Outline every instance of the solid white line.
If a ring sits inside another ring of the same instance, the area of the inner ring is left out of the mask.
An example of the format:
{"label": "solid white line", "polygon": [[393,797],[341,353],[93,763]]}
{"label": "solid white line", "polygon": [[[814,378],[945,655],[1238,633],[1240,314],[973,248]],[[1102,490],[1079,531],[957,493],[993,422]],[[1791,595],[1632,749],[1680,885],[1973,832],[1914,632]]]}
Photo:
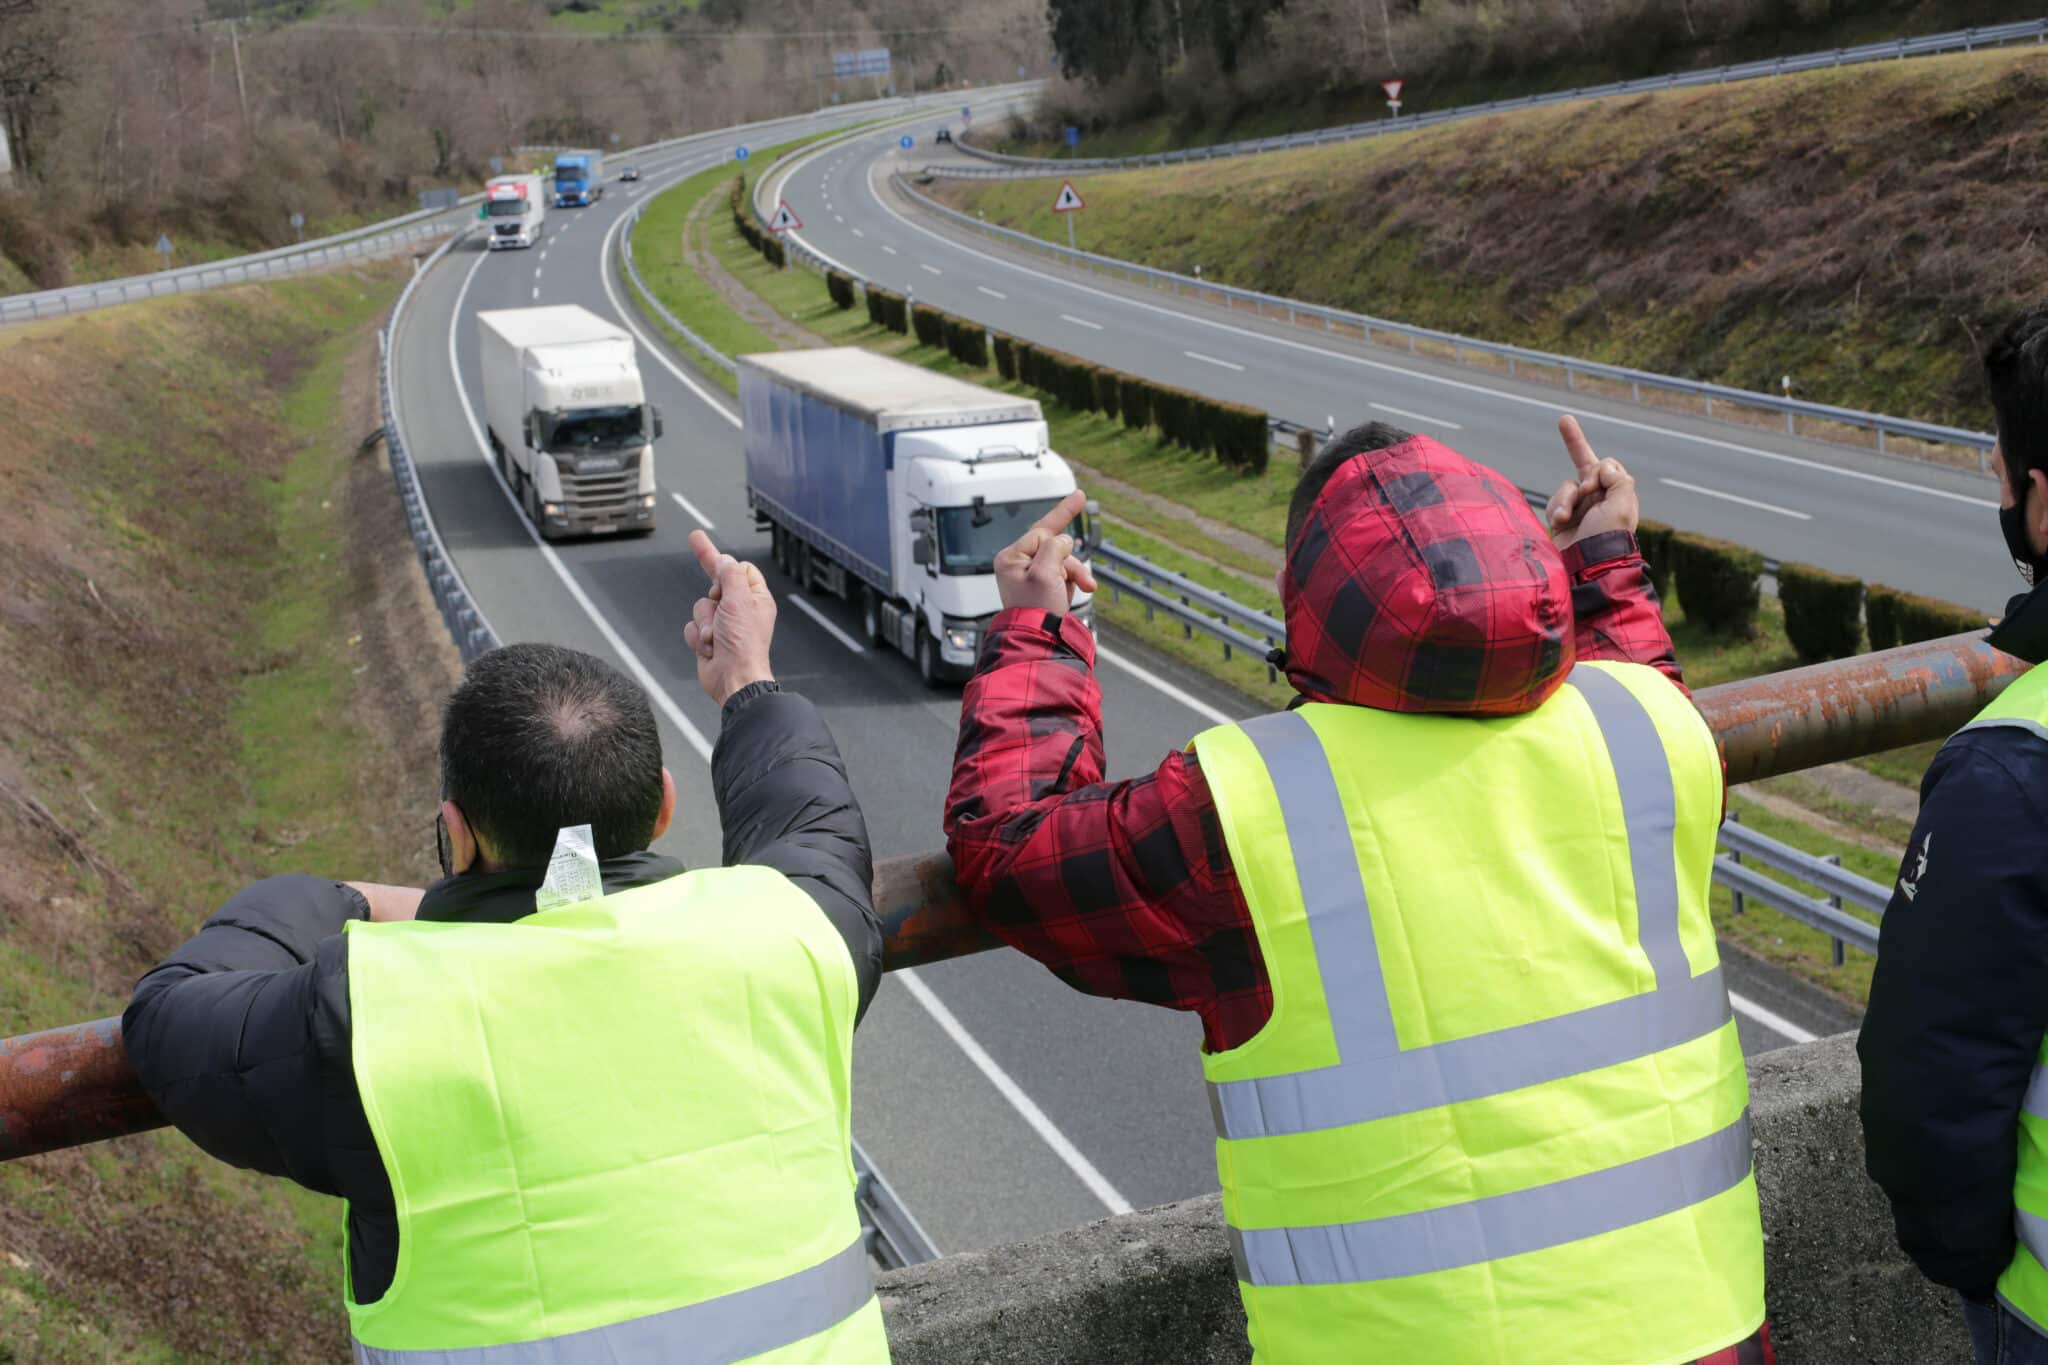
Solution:
{"label": "solid white line", "polygon": [[1574,414],[1584,421],[1595,421],[1756,458],[1988,509],[1996,509],[1996,501],[1653,424],[1584,410],[1550,401],[1526,396],[1273,335],[1101,289],[978,250],[908,218],[875,193],[869,181],[870,197],[884,212],[904,226],[963,253],[1013,271],[1121,305],[1279,347],[1514,404],[1536,408],[1552,415]]}
{"label": "solid white line", "polygon": [[1367,405],[1376,410],[1400,417],[1453,430],[1463,430],[1462,426],[1454,422],[1378,403],[1372,402]]}
{"label": "solid white line", "polygon": [[845,632],[823,615],[820,611],[797,592],[791,592],[784,595],[782,599],[802,611],[849,650],[857,654],[866,652],[866,646]]}
{"label": "solid white line", "polygon": [[1729,995],[1731,1006],[1738,1012],[1750,1018],[1767,1029],[1784,1037],[1795,1043],[1803,1043],[1815,1041],[1818,1035],[1799,1026],[1753,1001],[1731,991]]}
{"label": "solid white line", "polygon": [[936,276],[943,274],[942,270],[927,263],[920,263],[920,268]]}
{"label": "solid white line", "polygon": [[613,241],[627,220],[621,215],[603,238],[600,251],[600,278],[608,298],[619,319],[636,337],[647,352],[687,388],[734,427],[741,426],[741,418],[669,357],[666,347],[658,343],[638,324],[634,310],[622,300],[614,286],[609,263]]}
{"label": "solid white line", "polygon": [[1211,722],[1218,725],[1233,724],[1240,718],[1231,716],[1197,699],[1188,693],[1141,666],[1098,645],[1097,657],[1100,662],[1108,663],[1137,678]]}
{"label": "solid white line", "polygon": [[499,473],[487,439],[462,382],[456,345],[464,300],[485,256],[481,255],[461,287],[454,304],[448,336],[448,355],[453,385],[478,450],[521,526],[544,560],[628,670],[704,761],[709,762],[713,747],[584,592],[553,548],[539,537]]}
{"label": "solid white line", "polygon": [[1246,369],[1244,365],[1191,351],[1183,351],[1186,356],[1212,365],[1236,371],[1242,372]]}
{"label": "solid white line", "polygon": [[696,508],[678,492],[671,490],[671,497],[686,513],[698,522],[707,532],[715,529],[714,523]]}
{"label": "solid white line", "polygon": [[1660,482],[1674,488],[1803,521],[1813,520],[1810,514],[1678,480],[1660,477]]}
{"label": "solid white line", "polygon": [[1060,315],[1061,320],[1093,330],[1104,330],[1104,325],[1090,320],[1064,313]]}
{"label": "solid white line", "polygon": [[1112,1214],[1131,1212],[1132,1206],[991,1056],[979,1044],[938,996],[910,969],[901,969],[889,975],[902,984],[1036,1133]]}
{"label": "solid white line", "polygon": [[899,254],[895,247],[884,244],[883,249],[885,252],[893,256]]}
{"label": "solid white line", "polygon": [[977,289],[984,294],[997,299],[1007,301],[1007,295],[999,291],[990,288],[984,285],[978,285]]}

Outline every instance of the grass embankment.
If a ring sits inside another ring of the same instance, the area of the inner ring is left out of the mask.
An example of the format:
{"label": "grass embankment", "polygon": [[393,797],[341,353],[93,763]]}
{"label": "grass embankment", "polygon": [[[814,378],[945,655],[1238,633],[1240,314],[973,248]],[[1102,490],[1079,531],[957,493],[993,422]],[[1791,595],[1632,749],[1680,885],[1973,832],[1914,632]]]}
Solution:
{"label": "grass embankment", "polygon": [[[360,440],[376,427],[373,330],[404,276],[392,265],[112,310],[1,333],[0,585],[0,1036],[118,1013],[135,979],[242,883],[287,870],[406,882],[430,874],[434,701],[453,677],[452,656],[424,599],[386,467]],[[348,1350],[339,1304],[340,1205],[222,1167],[168,1132],[0,1165],[0,1361],[336,1359]]]}
{"label": "grass embankment", "polygon": [[[1787,374],[1800,397],[1975,428],[1986,421],[1976,357],[1986,336],[2020,307],[2048,295],[2048,234],[2036,232],[2040,171],[2048,155],[2048,53],[2029,48],[1867,66],[1521,112],[1340,146],[1081,179],[1080,246],[1207,278],[1485,338],[1774,392]],[[1063,244],[1045,182],[939,182],[948,202]]]}
{"label": "grass embankment", "polygon": [[[1054,447],[1068,458],[1114,521],[1113,537],[1120,545],[1273,615],[1280,610],[1270,579],[1284,533],[1285,509],[1300,470],[1295,458],[1278,451],[1264,475],[1248,478],[1094,414],[1073,412],[1044,393],[1002,380],[993,369],[968,369],[945,352],[869,324],[864,309],[841,311],[831,302],[820,279],[806,270],[776,270],[742,241],[724,210],[725,182],[699,187],[695,198],[714,200],[707,245],[727,278],[726,288],[702,279],[686,295],[662,296],[694,329],[740,325],[728,299],[735,285],[768,304],[781,317],[826,344],[864,346],[993,388],[1038,397],[1051,427]],[[1872,845],[1900,844],[1904,835],[1876,812],[1791,778],[1772,785],[1772,792],[1821,816],[1839,835],[1736,792],[1730,804],[1751,827],[1819,855],[1839,854],[1848,868],[1883,884],[1896,874],[1897,854]],[[1833,968],[1827,938],[1784,916],[1755,905],[1738,917],[1728,892],[1716,888],[1713,912],[1724,935],[1857,1004],[1867,998],[1871,960],[1852,952],[1845,967]],[[1754,638],[1734,640],[1714,635],[1687,621],[1677,602],[1666,602],[1665,616],[1692,686],[1703,687],[1796,666],[1777,600],[1766,597]],[[1283,704],[1290,694],[1283,683],[1269,682],[1263,663],[1240,656],[1226,662],[1206,636],[1184,641],[1180,628],[1165,620],[1146,621],[1143,605],[1104,593],[1097,598],[1098,614],[1112,625],[1266,705]],[[1162,509],[1168,503],[1252,534],[1264,553],[1213,535]],[[675,234],[643,245],[640,268],[661,252],[677,270],[686,270]],[[773,341],[756,330],[749,346],[773,350]],[[679,223],[692,205],[661,206]],[[1111,492],[1101,475],[1135,491]],[[1815,889],[1780,877],[1810,895]]]}

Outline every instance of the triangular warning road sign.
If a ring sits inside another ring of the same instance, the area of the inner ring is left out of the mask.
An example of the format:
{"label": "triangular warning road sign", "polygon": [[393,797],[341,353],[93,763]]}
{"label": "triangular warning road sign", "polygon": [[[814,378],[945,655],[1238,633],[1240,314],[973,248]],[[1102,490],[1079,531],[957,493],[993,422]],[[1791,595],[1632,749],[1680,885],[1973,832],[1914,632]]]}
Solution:
{"label": "triangular warning road sign", "polygon": [[1081,197],[1070,182],[1064,182],[1054,206],[1054,212],[1069,212],[1084,209],[1085,205]]}
{"label": "triangular warning road sign", "polygon": [[768,226],[771,232],[781,232],[803,229],[800,221],[785,201],[779,201],[777,209]]}
{"label": "triangular warning road sign", "polygon": [[1404,80],[1395,79],[1381,82],[1381,87],[1387,99],[1391,101],[1399,101],[1404,85]]}

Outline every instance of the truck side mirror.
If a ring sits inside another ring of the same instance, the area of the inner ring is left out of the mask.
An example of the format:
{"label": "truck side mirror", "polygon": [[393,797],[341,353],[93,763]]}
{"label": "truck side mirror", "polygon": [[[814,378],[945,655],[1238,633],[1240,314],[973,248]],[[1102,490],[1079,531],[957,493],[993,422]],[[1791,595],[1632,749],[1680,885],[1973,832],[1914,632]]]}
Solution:
{"label": "truck side mirror", "polygon": [[664,431],[663,415],[658,406],[651,406],[652,422],[652,439],[661,439]]}
{"label": "truck side mirror", "polygon": [[920,531],[913,539],[912,550],[913,564],[930,567],[933,562],[933,547],[932,538],[929,532]]}
{"label": "truck side mirror", "polygon": [[529,412],[526,417],[524,427],[524,439],[526,447],[530,450],[537,450],[540,446],[538,431],[539,424],[536,413]]}

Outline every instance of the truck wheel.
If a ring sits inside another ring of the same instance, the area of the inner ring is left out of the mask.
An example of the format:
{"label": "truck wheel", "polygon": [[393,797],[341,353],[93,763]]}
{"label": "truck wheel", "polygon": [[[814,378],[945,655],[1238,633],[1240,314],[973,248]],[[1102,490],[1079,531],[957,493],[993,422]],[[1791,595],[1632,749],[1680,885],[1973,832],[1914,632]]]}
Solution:
{"label": "truck wheel", "polygon": [[518,472],[509,455],[509,449],[500,442],[493,442],[497,447],[499,468],[507,489],[517,498],[520,492],[520,485]]}
{"label": "truck wheel", "polygon": [[812,583],[811,562],[811,553],[808,546],[801,541],[792,539],[790,549],[793,590],[797,592],[809,592]]}
{"label": "truck wheel", "polygon": [[941,686],[941,680],[936,644],[928,630],[921,623],[917,631],[915,643],[915,664],[921,680],[929,688],[936,689]]}
{"label": "truck wheel", "polygon": [[542,515],[536,484],[530,476],[521,481],[525,514],[536,533],[545,541],[549,538]]}
{"label": "truck wheel", "polygon": [[882,633],[879,598],[873,587],[863,587],[861,596],[863,635],[867,643],[872,647],[881,645]]}

